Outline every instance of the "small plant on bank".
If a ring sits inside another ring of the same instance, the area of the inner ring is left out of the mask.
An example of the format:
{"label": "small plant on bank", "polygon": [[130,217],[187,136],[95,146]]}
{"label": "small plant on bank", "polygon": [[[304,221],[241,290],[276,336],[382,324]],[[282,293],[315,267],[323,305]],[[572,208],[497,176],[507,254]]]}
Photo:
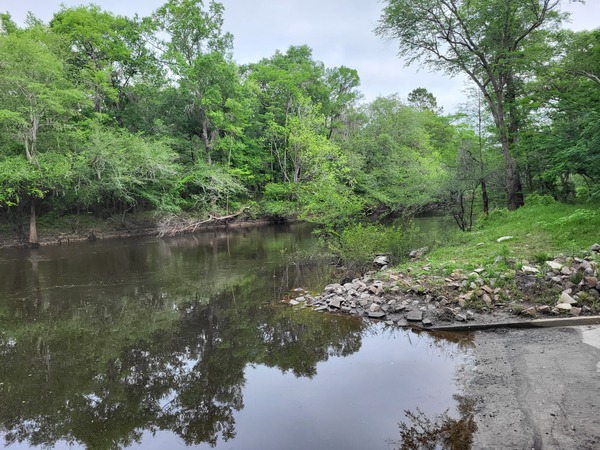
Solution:
{"label": "small plant on bank", "polygon": [[534,262],[542,266],[545,262],[553,259],[552,255],[546,252],[538,252],[533,255],[532,258]]}
{"label": "small plant on bank", "polygon": [[330,245],[333,251],[335,251],[346,265],[357,267],[369,267],[372,263],[374,257],[379,254],[387,255],[396,260],[400,259],[406,251],[403,241],[403,235],[401,230],[397,227],[388,227],[377,224],[360,224],[349,226],[342,230],[334,241]]}
{"label": "small plant on bank", "polygon": [[577,285],[583,280],[584,276],[585,275],[581,272],[576,272],[569,277],[569,281],[576,285]]}

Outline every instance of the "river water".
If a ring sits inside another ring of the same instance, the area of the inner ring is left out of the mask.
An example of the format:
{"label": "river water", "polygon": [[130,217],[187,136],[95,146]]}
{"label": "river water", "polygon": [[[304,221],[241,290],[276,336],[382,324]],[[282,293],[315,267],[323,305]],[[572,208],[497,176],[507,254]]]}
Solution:
{"label": "river water", "polygon": [[469,338],[431,336],[358,319],[289,308],[279,301],[297,287],[317,291],[334,278],[331,266],[311,256],[317,243],[307,226],[303,224],[159,239],[151,237],[28,249],[0,249],[0,444],[8,448],[79,448],[102,449],[126,448],[309,449],[395,449],[406,410],[433,415],[456,408],[456,372],[468,358]]}

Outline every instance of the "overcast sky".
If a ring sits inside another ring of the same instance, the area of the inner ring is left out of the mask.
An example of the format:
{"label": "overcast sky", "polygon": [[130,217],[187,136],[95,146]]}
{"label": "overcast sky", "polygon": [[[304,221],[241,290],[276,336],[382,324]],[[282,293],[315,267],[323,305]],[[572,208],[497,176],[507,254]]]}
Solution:
{"label": "overcast sky", "polygon": [[[256,62],[264,57],[269,57],[277,50],[285,51],[289,46],[306,44],[313,49],[314,59],[322,61],[326,67],[346,66],[357,70],[361,79],[361,90],[367,100],[373,100],[376,96],[397,93],[404,99],[409,92],[418,87],[424,87],[434,94],[446,112],[454,111],[458,103],[463,101],[461,92],[464,88],[464,80],[451,78],[412,66],[407,68],[398,58],[395,44],[381,39],[372,32],[379,19],[383,4],[377,0],[220,0],[225,7],[224,30],[234,34],[234,58],[239,63]],[[87,1],[75,0],[5,0],[0,3],[0,11],[8,11],[17,23],[22,24],[28,11],[44,21],[49,21],[60,8],[61,3],[70,6],[91,3]],[[584,5],[563,0],[563,9],[572,13],[572,22],[566,26],[576,30],[600,27],[600,0],[590,0]],[[132,16],[136,13],[142,16],[148,15],[163,4],[164,0],[99,0],[92,2],[115,14]]]}

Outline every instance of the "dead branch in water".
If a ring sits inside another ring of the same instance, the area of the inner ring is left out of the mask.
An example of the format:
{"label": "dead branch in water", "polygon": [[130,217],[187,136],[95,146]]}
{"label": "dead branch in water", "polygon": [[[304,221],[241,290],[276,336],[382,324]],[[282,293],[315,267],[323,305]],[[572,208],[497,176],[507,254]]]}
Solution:
{"label": "dead branch in water", "polygon": [[201,226],[211,223],[223,223],[227,224],[229,220],[237,217],[246,212],[250,208],[246,207],[236,213],[224,216],[218,216],[211,214],[209,214],[207,219],[199,221],[192,219],[185,219],[175,215],[171,215],[167,216],[160,221],[158,225],[158,237],[161,238],[167,236],[174,236],[182,234],[193,233]]}

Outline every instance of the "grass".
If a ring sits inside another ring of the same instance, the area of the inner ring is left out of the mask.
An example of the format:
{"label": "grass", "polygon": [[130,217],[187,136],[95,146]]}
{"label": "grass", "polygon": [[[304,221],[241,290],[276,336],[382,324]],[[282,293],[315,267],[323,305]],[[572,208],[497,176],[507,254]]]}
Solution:
{"label": "grass", "polygon": [[[447,240],[434,248],[427,256],[427,262],[433,268],[447,275],[456,269],[472,270],[481,266],[492,270],[511,260],[518,266],[525,262],[540,263],[562,254],[570,256],[582,256],[588,253],[591,246],[600,241],[600,206],[591,204],[581,205],[570,205],[553,203],[548,205],[527,205],[515,211],[501,210],[492,211],[489,216],[480,218],[472,232],[464,233],[459,231],[449,234]],[[398,267],[403,269],[422,265],[423,261],[404,263]],[[498,243],[498,238],[512,235],[511,239]]]}

